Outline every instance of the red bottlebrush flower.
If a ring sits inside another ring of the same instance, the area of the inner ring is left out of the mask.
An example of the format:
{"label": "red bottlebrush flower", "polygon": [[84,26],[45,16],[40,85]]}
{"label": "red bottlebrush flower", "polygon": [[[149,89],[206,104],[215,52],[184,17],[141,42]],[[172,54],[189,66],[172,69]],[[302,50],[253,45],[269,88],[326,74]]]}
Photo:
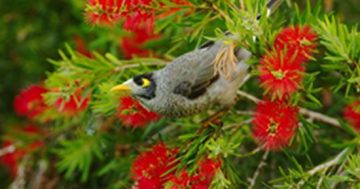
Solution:
{"label": "red bottlebrush flower", "polygon": [[17,166],[18,168],[17,160],[18,158],[23,156],[23,152],[21,151],[15,151],[15,147],[13,143],[10,141],[4,141],[2,148],[1,148],[2,150],[6,149],[7,153],[4,154],[0,156],[0,163],[7,167],[11,175],[14,177],[17,175]]}
{"label": "red bottlebrush flower", "polygon": [[92,24],[105,25],[109,26],[114,24],[121,20],[121,18],[126,18],[126,22],[130,23],[134,26],[139,24],[140,25],[142,24],[142,20],[148,16],[153,14],[150,8],[144,8],[150,5],[151,0],[96,0],[88,0],[88,4],[87,9],[85,15],[87,21]]}
{"label": "red bottlebrush flower", "polygon": [[155,18],[154,14],[140,11],[136,11],[131,15],[126,16],[125,23],[124,21],[123,29],[127,30],[128,31],[132,31],[139,34],[143,33],[148,34],[152,34],[154,29],[154,22]]}
{"label": "red bottlebrush flower", "polygon": [[83,89],[84,88],[80,87],[75,90],[75,91],[70,97],[69,99],[64,99],[66,98],[61,97],[56,100],[54,105],[57,109],[58,111],[67,115],[73,115],[80,112],[84,111],[87,107],[90,101],[90,98],[87,96],[83,96]]}
{"label": "red bottlebrush flower", "polygon": [[[25,145],[25,146],[20,148],[15,146],[14,142],[12,141],[4,141],[3,146],[1,149],[3,149],[7,148],[7,153],[2,155],[0,155],[0,163],[6,166],[9,170],[12,176],[14,177],[17,175],[18,161],[24,156],[40,148],[44,145],[43,141],[37,140],[38,141],[33,141],[29,144]],[[42,132],[39,128],[31,125],[28,125],[20,131],[22,133],[28,136],[32,137],[32,136],[41,134]]]}
{"label": "red bottlebrush flower", "polygon": [[173,175],[169,182],[171,186],[171,188],[169,189],[181,189],[186,188],[190,185],[191,181],[191,178],[188,173],[184,170],[182,170],[178,176]]}
{"label": "red bottlebrush flower", "polygon": [[358,100],[346,106],[344,110],[344,117],[350,124],[355,130],[360,131],[360,100]]}
{"label": "red bottlebrush flower", "polygon": [[26,116],[30,119],[31,119],[45,111],[48,107],[45,103],[44,101],[43,94],[47,93],[48,91],[47,89],[39,85],[31,85],[25,89],[20,92],[20,94],[15,97],[14,104],[14,108],[17,114],[21,116]]}
{"label": "red bottlebrush flower", "polygon": [[85,41],[79,36],[75,36],[74,38],[76,49],[79,53],[89,58],[93,58],[93,56],[91,52],[87,49]]}
{"label": "red bottlebrush flower", "polygon": [[259,76],[261,81],[261,85],[266,91],[266,93],[269,93],[276,97],[282,98],[284,96],[288,96],[294,92],[296,92],[299,88],[303,79],[304,69],[301,64],[296,58],[293,54],[286,50],[276,50],[267,54],[261,59],[260,63],[259,72]]}
{"label": "red bottlebrush flower", "polygon": [[135,56],[141,57],[146,56],[150,54],[149,50],[143,48],[143,46],[146,42],[159,38],[159,35],[155,34],[154,33],[154,25],[153,27],[154,16],[152,15],[145,15],[141,16],[142,13],[139,12],[137,16],[127,18],[127,19],[124,24],[124,29],[131,31],[130,35],[124,37],[120,40],[121,46],[120,45],[121,50],[125,56],[125,57],[130,59],[131,58]]}
{"label": "red bottlebrush flower", "polygon": [[141,32],[137,33],[133,33],[129,36],[123,37],[120,42],[121,44],[121,50],[126,58],[130,59],[131,58],[137,56],[137,57],[141,57],[148,56],[149,55],[151,51],[143,48],[143,45],[147,42],[154,39],[158,38],[158,35],[152,34],[148,34]]}
{"label": "red bottlebrush flower", "polygon": [[[129,59],[135,56],[141,57],[144,56],[148,56],[150,52],[149,50],[143,48],[143,46],[146,42],[156,38],[159,36],[154,33],[154,23],[155,17],[153,13],[144,12],[138,9],[131,14],[127,14],[123,27],[126,30],[130,32],[130,35],[123,37],[120,41],[121,46],[120,47],[122,52],[124,53],[125,57]],[[150,3],[150,2],[145,2],[145,4]]]}
{"label": "red bottlebrush flower", "polygon": [[[152,39],[156,38],[159,36],[154,34],[154,28],[155,14],[154,10],[151,6],[152,0],[89,0],[86,15],[88,22],[95,24],[108,25],[112,25],[120,20],[124,20],[123,29],[128,31],[132,33],[132,35],[125,37],[120,41],[121,45],[121,50],[124,54],[126,58],[131,58],[136,55],[137,56],[145,56],[149,55],[149,51],[142,48],[145,42]],[[174,4],[186,4],[186,1],[182,0],[174,0]],[[178,8],[167,11],[171,13],[178,10]]]}
{"label": "red bottlebrush flower", "polygon": [[161,188],[164,183],[169,180],[169,175],[163,175],[173,168],[177,164],[175,163],[177,151],[176,149],[168,149],[165,144],[159,143],[153,147],[151,151],[147,151],[140,154],[135,160],[132,165],[131,170],[132,179],[136,180],[136,187],[139,189],[157,189]]}
{"label": "red bottlebrush flower", "polygon": [[131,126],[135,128],[138,127],[143,127],[149,123],[153,121],[155,121],[159,119],[159,114],[158,116],[155,112],[151,112],[145,109],[139,102],[128,96],[121,99],[120,106],[119,104],[118,111],[119,111],[118,116],[121,120],[124,126]]}
{"label": "red bottlebrush flower", "polygon": [[297,128],[298,121],[297,114],[298,111],[296,107],[293,107],[281,101],[265,101],[259,103],[256,110],[256,114],[253,121],[253,135],[262,145],[263,143],[266,150],[276,150],[280,149],[288,144],[290,140],[294,135]]}
{"label": "red bottlebrush flower", "polygon": [[205,189],[209,188],[215,175],[217,170],[219,170],[221,166],[221,162],[217,160],[208,159],[208,158],[199,162],[198,174],[193,176],[191,179],[191,183],[192,189]]}
{"label": "red bottlebrush flower", "polygon": [[[158,18],[160,19],[165,18],[175,13],[180,10],[182,9],[179,7],[174,7],[167,10],[168,11],[162,12],[163,13],[157,15],[157,19]],[[186,0],[174,0],[171,2],[177,5],[178,6],[180,5],[184,6],[188,6],[192,5],[191,2],[190,2]],[[189,11],[187,14],[188,14],[191,12]]]}
{"label": "red bottlebrush flower", "polygon": [[208,189],[210,186],[215,175],[217,170],[219,170],[221,166],[221,162],[217,160],[213,160],[208,158],[201,161],[199,161],[199,166],[196,173],[190,177],[186,171],[182,171],[179,176],[175,176],[173,175],[169,182],[171,186],[171,189],[180,189],[184,188],[199,189]]}
{"label": "red bottlebrush flower", "polygon": [[87,8],[85,13],[85,17],[87,21],[88,22],[95,25],[108,25],[106,26],[112,25],[120,20],[120,19],[122,15],[122,10],[121,8],[124,2],[124,0],[88,0]]}
{"label": "red bottlebrush flower", "polygon": [[317,35],[313,32],[309,26],[289,26],[291,27],[284,28],[278,35],[275,40],[275,44],[274,45],[276,49],[284,49],[286,48],[292,54],[297,54],[296,57],[300,62],[306,61],[309,59],[316,48],[316,44],[315,42],[317,38]]}

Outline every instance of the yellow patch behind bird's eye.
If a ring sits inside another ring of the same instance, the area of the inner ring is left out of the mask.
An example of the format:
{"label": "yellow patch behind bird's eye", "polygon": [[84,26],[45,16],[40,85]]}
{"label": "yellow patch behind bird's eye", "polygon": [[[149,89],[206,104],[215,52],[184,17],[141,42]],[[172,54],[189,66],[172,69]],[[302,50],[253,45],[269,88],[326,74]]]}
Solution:
{"label": "yellow patch behind bird's eye", "polygon": [[150,86],[151,82],[147,79],[146,78],[142,78],[142,87],[145,87],[143,88]]}

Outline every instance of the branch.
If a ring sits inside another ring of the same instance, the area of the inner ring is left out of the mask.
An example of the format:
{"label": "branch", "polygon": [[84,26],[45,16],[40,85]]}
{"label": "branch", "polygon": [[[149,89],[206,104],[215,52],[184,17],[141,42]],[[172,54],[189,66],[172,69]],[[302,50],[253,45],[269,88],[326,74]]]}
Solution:
{"label": "branch", "polygon": [[238,110],[237,112],[236,110],[236,114],[241,115],[250,115],[251,116],[255,114],[255,112],[251,111]]}
{"label": "branch", "polygon": [[250,180],[249,178],[250,186],[247,188],[252,189],[254,187],[258,176],[259,176],[261,169],[266,165],[266,161],[269,153],[269,151],[265,151],[265,152],[262,157],[261,160],[261,161],[258,166],[252,178]]}
{"label": "branch", "polygon": [[239,2],[240,8],[244,10],[245,8],[245,6],[243,0],[239,0]]}
{"label": "branch", "polygon": [[[311,177],[312,176],[321,171],[326,170],[331,167],[336,165],[340,164],[345,157],[352,149],[349,146],[342,151],[333,159],[327,162],[321,164],[308,171],[306,174]],[[298,183],[296,188],[301,188],[301,187],[305,182],[305,178]]]}
{"label": "branch", "polygon": [[[312,119],[320,121],[336,127],[338,127],[340,128],[341,126],[338,120],[335,119],[326,115],[313,111],[305,109],[300,107],[300,114],[307,116]],[[250,94],[243,91],[238,91],[237,94],[250,100],[254,102],[254,103],[258,103],[262,101],[256,97]]]}
{"label": "branch", "polygon": [[315,167],[307,172],[310,176],[312,176],[318,172],[333,166],[338,164],[342,162],[341,161],[350,150],[351,152],[351,149],[350,148],[346,148],[341,152],[333,159],[325,163],[319,165]]}
{"label": "branch", "polygon": [[48,167],[48,166],[47,162],[43,159],[38,162],[38,169],[32,179],[31,184],[31,188],[34,189],[38,189],[42,188],[41,184],[43,183],[45,174]]}
{"label": "branch", "polygon": [[309,118],[324,122],[337,127],[341,127],[339,121],[333,118],[317,112],[305,109],[306,108],[300,108],[300,113],[309,117]]}
{"label": "branch", "polygon": [[254,96],[245,92],[239,90],[237,93],[237,94],[246,98],[254,102],[254,103],[258,103],[262,101],[261,100]]}
{"label": "branch", "polygon": [[21,161],[17,168],[17,174],[15,178],[11,184],[9,188],[14,189],[25,189],[26,181],[26,165],[27,165],[29,160],[29,156],[27,154]]}
{"label": "branch", "polygon": [[253,150],[252,151],[245,154],[239,154],[241,155],[236,154],[232,154],[238,158],[238,159],[247,157],[252,156],[263,150],[263,146],[261,146]]}

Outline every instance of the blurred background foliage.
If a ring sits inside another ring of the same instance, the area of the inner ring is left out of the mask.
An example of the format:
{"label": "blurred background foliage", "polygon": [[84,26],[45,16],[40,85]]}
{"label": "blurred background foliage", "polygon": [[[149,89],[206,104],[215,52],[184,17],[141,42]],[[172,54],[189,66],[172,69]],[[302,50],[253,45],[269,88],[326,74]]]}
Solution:
{"label": "blurred background foliage", "polygon": [[54,67],[46,60],[49,58],[59,58],[58,49],[64,48],[65,43],[68,43],[75,48],[75,38],[81,38],[89,49],[96,50],[100,52],[110,52],[116,55],[120,55],[119,46],[119,32],[121,32],[121,27],[93,29],[94,27],[84,22],[83,14],[86,1],[58,0],[60,1],[44,0],[35,2],[20,0],[2,0],[0,8],[0,44],[0,74],[2,77],[2,81],[0,85],[0,94],[1,98],[0,109],[0,125],[7,125],[8,122],[16,123],[12,105],[14,97],[18,94],[20,89],[25,87],[31,84],[40,82],[45,79],[47,71],[52,71]]}
{"label": "blurred background foliage", "polygon": [[[124,33],[120,27],[106,28],[95,28],[84,21],[83,13],[86,2],[85,0],[76,1],[72,0],[59,0],[55,1],[51,0],[32,1],[18,0],[1,0],[0,5],[0,73],[1,77],[0,90],[0,136],[5,128],[1,126],[17,125],[21,124],[20,118],[15,115],[13,108],[13,102],[14,98],[19,92],[23,88],[31,84],[42,82],[46,77],[46,72],[51,71],[54,69],[47,59],[59,59],[58,49],[64,49],[66,43],[70,44],[73,48],[77,48],[77,40],[81,39],[87,49],[96,51],[102,54],[109,52],[120,59],[124,58],[119,44],[120,38]],[[343,22],[350,25],[355,25],[360,23],[360,0],[323,0],[325,10],[332,12]],[[0,186],[3,186],[6,177],[2,168],[0,171]],[[301,0],[295,0],[304,7],[305,3]],[[196,44],[192,43],[188,49],[192,49]],[[161,45],[161,41],[159,44],[148,44],[151,45]],[[177,52],[178,55],[184,52]],[[182,49],[186,52],[186,47]]]}

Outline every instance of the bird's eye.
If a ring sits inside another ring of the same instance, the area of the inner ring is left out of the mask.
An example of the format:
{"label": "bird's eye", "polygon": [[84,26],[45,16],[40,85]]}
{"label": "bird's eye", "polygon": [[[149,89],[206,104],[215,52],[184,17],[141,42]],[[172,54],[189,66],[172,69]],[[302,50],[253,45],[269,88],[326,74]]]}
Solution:
{"label": "bird's eye", "polygon": [[142,87],[144,88],[150,86],[151,82],[147,79],[146,78],[142,78]]}

